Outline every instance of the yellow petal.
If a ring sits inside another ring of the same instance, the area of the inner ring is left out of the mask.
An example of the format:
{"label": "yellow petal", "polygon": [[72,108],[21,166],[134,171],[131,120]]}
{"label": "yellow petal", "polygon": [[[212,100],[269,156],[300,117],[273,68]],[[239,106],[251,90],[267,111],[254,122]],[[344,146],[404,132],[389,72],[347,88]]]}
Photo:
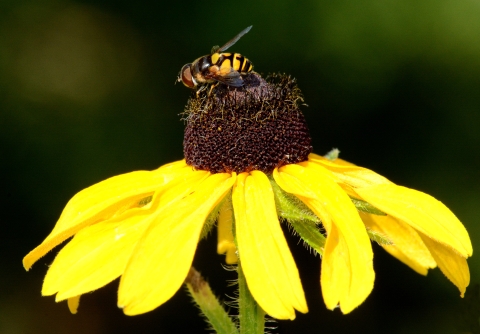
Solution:
{"label": "yellow petal", "polygon": [[67,300],[67,304],[69,309],[72,314],[76,314],[78,309],[80,299],[81,295],[70,298]]}
{"label": "yellow petal", "polygon": [[356,165],[339,158],[333,159],[327,158],[323,156],[318,155],[314,153],[310,153],[308,159],[309,157],[309,161],[329,161],[336,165],[343,166],[356,167]]}
{"label": "yellow petal", "polygon": [[430,252],[423,242],[418,233],[410,226],[390,216],[379,216],[360,212],[360,216],[367,227],[368,228],[383,235],[393,242],[393,245],[381,245],[386,251],[410,267],[418,273],[423,275],[427,274],[429,268],[436,268],[436,263]]}
{"label": "yellow petal", "polygon": [[237,263],[238,259],[236,253],[236,249],[234,241],[233,232],[233,224],[232,226],[233,215],[231,203],[227,203],[222,206],[218,219],[218,233],[217,254],[226,254],[226,258],[225,260],[227,264],[233,264]]}
{"label": "yellow petal", "polygon": [[274,171],[273,175],[277,184],[286,191],[295,195],[301,200],[321,218],[323,224],[327,231],[327,237],[324,254],[322,261],[321,280],[322,292],[327,308],[333,309],[339,304],[343,313],[348,313],[364,301],[373,288],[374,277],[373,264],[373,254],[370,242],[363,223],[350,199],[346,194],[333,180],[329,171],[317,164],[306,162],[295,165],[288,165]]}
{"label": "yellow petal", "polygon": [[338,180],[337,182],[343,183],[353,188],[369,186],[379,184],[391,184],[392,182],[380,175],[366,168],[356,166],[340,159],[337,159],[333,161],[314,154],[309,154],[309,161],[324,167],[333,173]]}
{"label": "yellow petal", "polygon": [[211,211],[229,191],[235,181],[235,175],[223,173],[212,175],[200,182],[194,184],[190,193],[166,209],[152,222],[137,245],[120,281],[118,306],[122,308],[127,315],[135,315],[150,311],[157,307],[173,296],[182,284],[190,268],[203,224]]}
{"label": "yellow petal", "polygon": [[358,189],[355,191],[365,200],[384,212],[391,215],[408,224],[420,232],[439,242],[451,247],[460,253],[464,257],[469,257],[472,253],[472,245],[467,231],[455,215],[442,203],[431,196],[421,192],[404,187],[391,184],[385,184]]}
{"label": "yellow petal", "polygon": [[187,168],[184,160],[166,165],[154,171],[138,171],[120,175],[107,179],[81,191],[74,196],[67,204],[53,230],[42,243],[27,255],[23,260],[24,267],[27,270],[40,258],[53,248],[76,233],[81,229],[89,225],[108,219],[124,208],[133,205],[142,199],[152,194],[160,188],[173,180],[179,175],[184,174]]}
{"label": "yellow petal", "polygon": [[470,281],[470,275],[468,265],[466,259],[449,247],[441,244],[424,235],[420,234],[425,244],[429,249],[432,255],[437,263],[439,268],[451,282],[457,286],[460,292],[462,298]]}
{"label": "yellow petal", "polygon": [[149,212],[141,214],[138,210],[132,210],[116,219],[98,223],[82,229],[59,253],[48,271],[43,284],[42,295],[50,295],[58,292],[55,300],[59,301],[95,290],[114,280],[122,274],[130,256],[139,239],[154,217]]}
{"label": "yellow petal", "polygon": [[308,310],[298,271],[282,231],[277,217],[273,191],[266,175],[258,171],[253,171],[250,175],[243,173],[238,176],[232,195],[235,218],[236,235],[241,263],[246,279],[248,287],[252,295],[265,312],[276,319],[295,319],[295,309],[306,314]]}

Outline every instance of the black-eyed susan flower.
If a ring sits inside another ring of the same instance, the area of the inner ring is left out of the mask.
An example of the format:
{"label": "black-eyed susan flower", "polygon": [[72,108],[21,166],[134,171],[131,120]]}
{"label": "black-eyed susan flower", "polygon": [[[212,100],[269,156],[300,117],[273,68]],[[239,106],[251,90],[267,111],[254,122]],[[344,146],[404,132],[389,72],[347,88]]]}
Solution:
{"label": "black-eyed susan flower", "polygon": [[343,313],[349,313],[367,298],[374,285],[373,254],[370,239],[377,236],[385,250],[421,274],[437,266],[459,289],[462,295],[470,280],[466,260],[472,253],[471,241],[464,227],[448,208],[429,195],[397,185],[369,170],[338,159],[335,154],[325,157],[312,154],[311,141],[300,107],[303,99],[294,81],[286,76],[273,76],[266,81],[254,72],[246,76],[244,89],[232,89],[219,85],[210,96],[206,91],[189,99],[185,113],[186,127],[184,143],[185,160],[165,165],[154,171],[138,171],[113,177],[81,191],[70,200],[50,235],[23,259],[27,270],[42,256],[69,237],[74,236],[58,254],[46,275],[42,295],[56,295],[56,301],[68,300],[70,308],[75,312],[80,295],[100,288],[120,276],[118,304],[128,316],[147,312],[159,306],[173,296],[183,283],[190,269],[198,242],[217,222],[218,230],[218,252],[226,255],[226,263],[240,262],[251,295],[266,313],[277,319],[294,319],[296,310],[304,313],[308,311],[299,274],[279,222],[288,221],[302,238],[321,255],[320,282],[325,303],[329,310],[339,306]]}

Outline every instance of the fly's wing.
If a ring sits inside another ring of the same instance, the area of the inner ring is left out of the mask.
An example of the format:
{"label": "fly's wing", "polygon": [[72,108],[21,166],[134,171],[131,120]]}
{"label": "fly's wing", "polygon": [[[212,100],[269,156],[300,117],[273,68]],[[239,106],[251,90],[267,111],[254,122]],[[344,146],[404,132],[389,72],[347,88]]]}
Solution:
{"label": "fly's wing", "polygon": [[229,86],[236,87],[242,87],[244,83],[243,84],[243,80],[239,72],[235,71],[233,71],[233,72],[225,76],[223,76],[215,79]]}
{"label": "fly's wing", "polygon": [[220,53],[226,50],[233,45],[244,35],[249,32],[252,27],[251,25],[243,30],[237,35],[232,39],[226,43],[226,44],[219,48],[218,46],[214,46],[212,49],[212,54],[215,53]]}
{"label": "fly's wing", "polygon": [[236,87],[242,87],[243,85],[243,80],[239,72],[230,67],[223,69],[221,69],[215,73],[211,73],[205,76],[209,78],[210,79],[212,79],[223,83],[229,86]]}

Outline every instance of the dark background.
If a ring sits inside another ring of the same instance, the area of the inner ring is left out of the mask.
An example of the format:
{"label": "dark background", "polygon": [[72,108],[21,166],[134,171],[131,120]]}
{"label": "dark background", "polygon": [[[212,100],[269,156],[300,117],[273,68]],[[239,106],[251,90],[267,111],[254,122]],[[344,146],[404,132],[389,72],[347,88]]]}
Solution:
{"label": "dark background", "polygon": [[[429,193],[449,206],[469,230],[475,250],[479,245],[480,165],[480,5],[477,1],[409,0],[320,1],[316,0],[263,2],[249,1],[41,1],[0,1],[0,102],[1,215],[0,333],[146,333],[205,332],[206,326],[183,289],[155,311],[135,317],[125,316],[116,306],[117,281],[82,298],[78,315],[70,315],[65,302],[56,305],[53,297],[40,297],[42,279],[58,248],[40,261],[26,274],[20,260],[49,234],[68,199],[80,190],[107,177],[135,170],[150,169],[182,158],[183,123],[178,114],[182,112],[190,91],[181,84],[173,85],[181,66],[210,51],[212,45],[221,45],[250,24],[254,28],[230,50],[248,56],[259,73],[284,72],[296,77],[309,106],[305,111],[317,153],[322,154],[335,147],[341,149],[341,157],[359,165],[368,167],[397,183]],[[319,290],[319,260],[302,247],[295,236],[288,239],[299,267],[310,311],[293,321],[278,321],[276,333],[455,333],[463,300],[456,289],[437,269],[422,277],[374,245],[376,278],[374,291],[360,307],[347,316],[326,310]],[[222,269],[223,257],[215,254],[215,235],[200,243],[194,265],[205,275],[218,295],[227,300],[235,291],[225,283],[235,275]],[[475,255],[469,262],[472,276],[470,289],[480,282],[480,261]]]}

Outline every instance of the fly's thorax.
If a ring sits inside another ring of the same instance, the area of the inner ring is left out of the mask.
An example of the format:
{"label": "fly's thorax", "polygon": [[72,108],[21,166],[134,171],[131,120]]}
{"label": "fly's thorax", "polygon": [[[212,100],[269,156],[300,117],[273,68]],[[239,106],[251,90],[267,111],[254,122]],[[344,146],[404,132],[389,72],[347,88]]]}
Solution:
{"label": "fly's thorax", "polygon": [[197,83],[201,83],[214,82],[214,80],[207,80],[207,78],[205,78],[205,73],[208,73],[208,69],[212,66],[211,56],[210,55],[206,55],[197,59],[192,63],[191,70],[192,77],[195,78],[195,79]]}
{"label": "fly's thorax", "polygon": [[307,160],[312,150],[310,135],[300,107],[303,103],[303,97],[294,79],[284,75],[272,75],[264,79],[254,71],[244,75],[244,86],[237,88],[221,85],[216,86],[211,92],[207,90],[192,95],[185,108],[184,117],[186,124],[184,140],[184,154],[188,164],[199,170],[206,170],[213,173],[226,172],[244,172],[259,170],[269,174],[277,167]]}

